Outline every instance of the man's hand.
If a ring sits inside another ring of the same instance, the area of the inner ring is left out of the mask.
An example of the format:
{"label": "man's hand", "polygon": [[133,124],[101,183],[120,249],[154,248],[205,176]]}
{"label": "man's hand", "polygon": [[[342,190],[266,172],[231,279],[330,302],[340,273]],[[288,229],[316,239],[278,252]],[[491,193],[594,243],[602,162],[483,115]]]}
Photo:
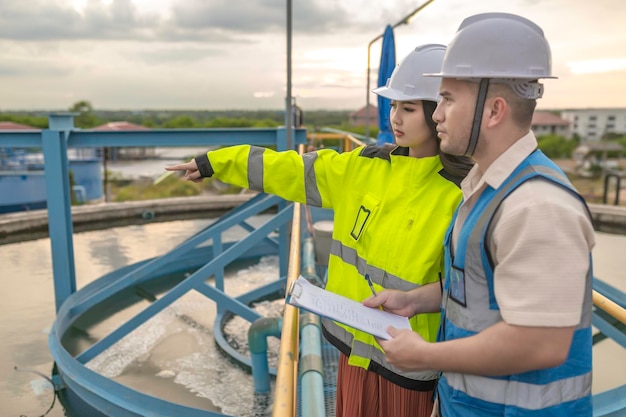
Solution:
{"label": "man's hand", "polygon": [[193,158],[192,160],[186,163],[179,164],[165,167],[165,170],[170,171],[185,171],[184,179],[198,183],[203,180],[197,166],[196,162]]}

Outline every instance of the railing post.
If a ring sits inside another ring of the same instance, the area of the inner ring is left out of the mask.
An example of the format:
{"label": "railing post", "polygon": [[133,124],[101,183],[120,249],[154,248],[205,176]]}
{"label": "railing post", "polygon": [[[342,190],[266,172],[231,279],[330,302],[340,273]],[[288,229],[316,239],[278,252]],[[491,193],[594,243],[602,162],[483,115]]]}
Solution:
{"label": "railing post", "polygon": [[608,204],[608,198],[609,184],[612,177],[615,177],[616,181],[616,193],[614,199],[614,205],[619,205],[620,197],[621,182],[621,178],[618,174],[612,173],[606,173],[604,180],[603,203],[604,204]]}
{"label": "railing post", "polygon": [[42,146],[45,164],[45,173],[49,235],[51,244],[56,311],[58,311],[65,300],[76,291],[76,285],[73,240],[73,230],[71,214],[71,190],[69,180],[69,176],[67,152],[67,140],[70,132],[73,128],[73,114],[49,115],[49,129],[42,130]]}
{"label": "railing post", "polygon": [[[272,417],[290,417],[296,415],[296,390],[299,343],[299,316],[298,309],[292,305],[286,304],[283,319],[277,368],[275,395],[272,413]],[[292,237],[289,253],[289,259],[287,279],[287,289],[291,286],[300,274],[300,227],[301,223],[300,208],[300,203],[293,203]]]}
{"label": "railing post", "polygon": [[[279,227],[279,272],[280,276],[286,276],[288,268],[288,259],[290,227],[286,224]],[[282,151],[291,150],[288,146],[289,144],[287,138],[287,129],[280,127],[276,129],[276,151]],[[280,202],[278,205],[278,210],[282,210],[287,206],[288,202]]]}

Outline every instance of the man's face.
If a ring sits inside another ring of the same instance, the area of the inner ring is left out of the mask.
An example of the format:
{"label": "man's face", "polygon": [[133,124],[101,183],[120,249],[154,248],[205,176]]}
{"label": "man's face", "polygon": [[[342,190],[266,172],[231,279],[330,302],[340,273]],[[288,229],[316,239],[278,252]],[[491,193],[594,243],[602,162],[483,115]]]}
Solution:
{"label": "man's face", "polygon": [[470,82],[447,78],[443,78],[441,83],[440,90],[441,99],[433,115],[433,119],[437,124],[438,137],[442,140],[440,147],[443,152],[455,155],[463,155],[467,148],[472,126],[472,120],[474,115],[477,90],[477,85]]}

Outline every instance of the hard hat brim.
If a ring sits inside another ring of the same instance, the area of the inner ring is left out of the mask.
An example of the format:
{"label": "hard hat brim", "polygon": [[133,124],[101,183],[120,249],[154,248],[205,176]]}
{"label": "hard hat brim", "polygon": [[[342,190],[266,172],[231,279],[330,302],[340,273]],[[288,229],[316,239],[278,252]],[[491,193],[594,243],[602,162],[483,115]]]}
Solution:
{"label": "hard hat brim", "polygon": [[504,74],[470,74],[472,75],[464,74],[449,74],[441,72],[437,73],[425,73],[421,76],[428,77],[448,78],[463,79],[481,79],[485,78],[492,79],[511,79],[526,80],[549,79],[556,79],[559,77],[553,76],[532,76],[526,75]]}
{"label": "hard hat brim", "polygon": [[380,96],[391,100],[398,101],[431,101],[435,102],[438,100],[431,97],[419,96],[415,96],[407,95],[399,91],[385,86],[381,86],[370,91]]}

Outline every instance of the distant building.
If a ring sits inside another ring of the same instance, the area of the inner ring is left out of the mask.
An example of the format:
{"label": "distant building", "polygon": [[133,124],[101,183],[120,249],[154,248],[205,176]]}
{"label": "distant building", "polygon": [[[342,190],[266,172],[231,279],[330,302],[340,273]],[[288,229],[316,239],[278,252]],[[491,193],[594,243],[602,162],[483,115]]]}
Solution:
{"label": "distant building", "polygon": [[531,128],[536,137],[547,135],[556,135],[564,137],[568,139],[572,139],[572,134],[569,121],[564,119],[553,113],[546,111],[535,111],[532,119]]}
{"label": "distant building", "polygon": [[0,121],[0,130],[39,130],[41,129],[31,126],[17,123],[9,121]]}
{"label": "distant building", "polygon": [[[592,142],[583,142],[575,149],[572,156],[579,168],[585,171],[589,170],[596,165],[604,168],[615,169],[619,169],[622,156],[624,150],[622,145],[616,142],[604,141],[596,141]],[[609,153],[615,154],[616,158],[612,159],[608,157]]]}
{"label": "distant building", "polygon": [[608,133],[622,134],[626,135],[626,108],[599,108],[597,109],[572,109],[564,110],[560,113],[562,118],[571,122],[572,129],[572,133],[578,135],[582,140],[591,141],[596,141],[601,139]]}
{"label": "distant building", "polygon": [[[156,151],[155,147],[112,147],[107,149],[107,159],[111,160],[126,159],[146,159],[156,157]],[[110,122],[93,128],[92,130],[101,131],[123,131],[146,130],[150,130],[150,128],[125,121],[119,121],[115,122]]]}
{"label": "distant building", "polygon": [[[368,117],[367,112],[367,107],[364,107],[352,113],[349,117],[349,124],[353,126],[364,126]],[[378,111],[377,106],[370,104],[369,107],[369,126],[378,126]]]}
{"label": "distant building", "polygon": [[[39,146],[33,146],[26,148],[16,148],[0,147],[0,171],[2,171],[0,186],[0,213],[6,213],[47,208],[47,200],[44,164],[44,156]],[[72,180],[71,188],[73,201],[81,203],[92,202],[101,200],[103,196],[102,177],[102,161],[94,148],[67,148],[68,167]],[[12,122],[2,121],[0,125],[1,135],[13,130],[41,132],[40,128]]]}

